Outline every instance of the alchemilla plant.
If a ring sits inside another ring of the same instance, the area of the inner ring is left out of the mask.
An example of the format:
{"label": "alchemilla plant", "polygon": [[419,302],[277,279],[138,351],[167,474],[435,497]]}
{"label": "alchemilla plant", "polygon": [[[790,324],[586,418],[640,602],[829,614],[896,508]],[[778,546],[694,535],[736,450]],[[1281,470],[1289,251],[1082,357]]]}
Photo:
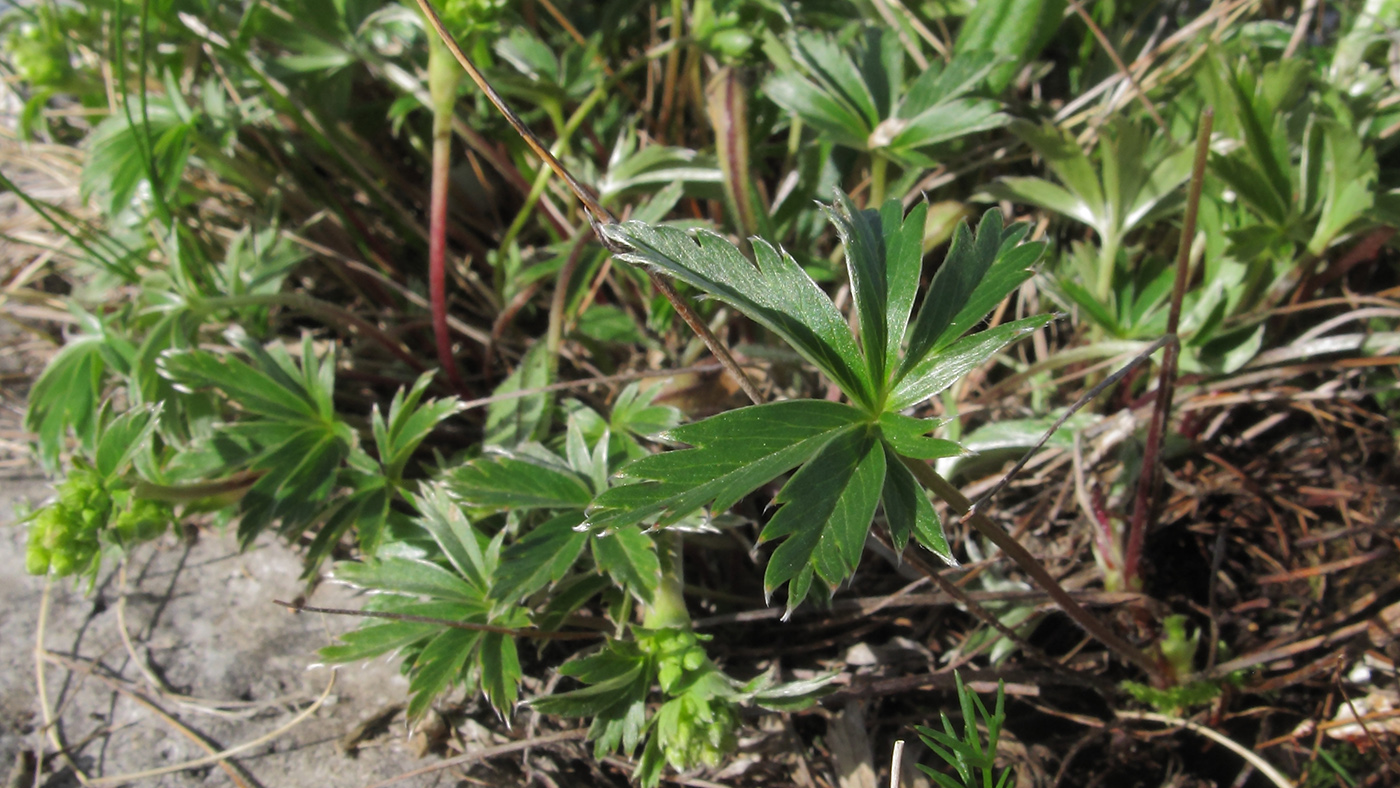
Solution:
{"label": "alchemilla plant", "polygon": [[[31,392],[25,417],[40,463],[63,478],[52,501],[28,514],[26,565],[34,573],[92,583],[137,546],[188,523],[230,528],[244,546],[273,533],[304,553],[309,584],[326,577],[364,590],[363,624],[319,652],[330,663],[395,658],[410,682],[407,715],[418,722],[453,692],[467,692],[481,711],[515,722],[523,713],[583,721],[595,756],[634,758],[639,783],[724,762],[749,717],[808,708],[837,685],[812,661],[743,663],[691,615],[746,603],[777,619],[826,604],[876,573],[857,573],[873,544],[890,562],[914,564],[988,628],[945,639],[937,656],[993,663],[1021,651],[1044,606],[1001,597],[981,606],[928,566],[997,550],[1148,683],[1129,687],[1140,700],[1220,691],[1186,634],[1206,625],[1142,606],[1134,643],[1087,612],[1055,576],[948,481],[966,467],[967,446],[1017,451],[1040,444],[1042,429],[1067,415],[1067,384],[1138,353],[1157,373],[1109,377],[1115,404],[1148,402],[1150,379],[1159,408],[1141,448],[1088,450],[1068,434],[1102,421],[1097,404],[1048,439],[1075,454],[1073,480],[1065,480],[1092,531],[1105,587],[1144,588],[1143,535],[1151,518],[1178,364],[1191,384],[1276,362],[1347,351],[1359,357],[1348,390],[1384,391],[1384,379],[1366,357],[1397,352],[1394,312],[1385,296],[1299,333],[1298,346],[1267,348],[1305,300],[1377,255],[1397,224],[1397,182],[1387,155],[1400,104],[1383,52],[1388,17],[1369,4],[1347,23],[1328,65],[1284,54],[1310,43],[1273,24],[1221,25],[1206,40],[1170,13],[1161,36],[1141,36],[1143,19],[1105,3],[1069,21],[1054,1],[982,0],[973,4],[774,3],[767,0],[542,5],[456,0],[22,4],[0,16],[0,39],[23,99],[20,135],[81,147],[88,214],[79,215],[31,196],[1,172],[0,186],[53,226],[56,279],[26,264],[3,296],[48,307],[55,280],[72,280],[63,342]],[[1001,694],[992,715],[958,681],[965,729],[920,730],[958,775],[934,773],[939,785],[1008,783],[996,768]],[[1006,410],[966,408],[969,373],[984,392],[1022,384],[1031,394],[1022,420]],[[738,406],[696,382],[708,352],[751,402]],[[1022,589],[1006,566],[979,566],[973,578],[992,594]],[[954,511],[973,536],[946,534],[939,512]],[[1097,55],[1104,39],[1146,51]],[[1070,313],[1034,346],[1014,344]],[[1137,56],[1131,78],[1118,75],[1117,54]],[[1009,220],[1031,210],[1049,232]],[[1195,131],[1215,107],[1215,135]]]}

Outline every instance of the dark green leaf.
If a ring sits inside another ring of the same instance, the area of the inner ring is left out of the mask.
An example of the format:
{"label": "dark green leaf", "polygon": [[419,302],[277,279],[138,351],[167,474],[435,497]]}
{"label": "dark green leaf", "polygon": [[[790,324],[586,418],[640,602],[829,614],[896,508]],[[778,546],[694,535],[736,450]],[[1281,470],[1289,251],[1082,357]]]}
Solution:
{"label": "dark green leaf", "polygon": [[948,325],[933,343],[932,350],[936,352],[946,348],[980,322],[1003,300],[1034,274],[1030,267],[1036,262],[1043,252],[1045,245],[1039,242],[1023,243],[1006,238],[1026,226],[1021,224],[1008,229],[1003,235],[1003,243],[995,261]]}
{"label": "dark green leaf", "polygon": [[837,501],[811,559],[812,565],[819,576],[832,587],[837,586],[853,573],[859,564],[867,537],[879,500],[886,472],[885,451],[876,443],[865,455],[855,470],[848,485]]}
{"label": "dark green leaf", "polygon": [[238,537],[245,545],[274,520],[281,519],[283,534],[295,535],[326,507],[336,481],[337,471],[348,452],[350,439],[346,426],[318,423],[290,429],[281,425],[277,441],[268,446],[251,463],[250,468],[263,474],[243,497]]}
{"label": "dark green leaf", "polygon": [[56,469],[66,430],[71,427],[80,440],[90,445],[94,438],[95,420],[106,366],[101,353],[102,336],[82,336],[71,341],[55,355],[30,391],[24,428],[38,435],[39,455],[47,467]]}
{"label": "dark green leaf", "polygon": [[589,512],[588,523],[594,529],[614,528],[653,519],[663,526],[674,522],[709,503],[722,512],[754,489],[814,456],[828,441],[865,419],[863,412],[846,405],[816,400],[794,400],[738,409],[672,431],[670,438],[697,447],[689,450],[672,451],[646,457],[625,466],[620,475],[645,481],[611,488],[600,495]]}
{"label": "dark green leaf", "polygon": [[633,698],[639,694],[644,697],[650,681],[644,660],[618,660],[616,667],[606,678],[594,678],[595,674],[584,680],[589,682],[588,686],[566,693],[559,693],[530,700],[530,706],[543,713],[567,717],[585,717],[605,714],[611,708],[630,706]]}
{"label": "dark green leaf", "polygon": [[860,211],[842,194],[838,191],[834,205],[826,210],[843,243],[854,307],[859,327],[859,337],[869,379],[878,383],[884,380],[888,329],[886,314],[888,299],[888,284],[886,274],[886,251],[877,213]]}
{"label": "dark green leaf", "polygon": [[[781,507],[760,533],[760,541],[768,541],[787,536],[770,557],[764,579],[765,590],[768,594],[797,575],[811,561],[813,553],[826,531],[840,500],[850,487],[858,488],[851,494],[863,501],[873,480],[870,473],[856,473],[877,445],[870,430],[853,426],[839,433],[824,445],[820,452],[795,473],[774,499]],[[802,601],[790,595],[787,605],[790,611]],[[873,481],[875,492],[868,496],[873,500],[883,482],[882,478]],[[837,537],[844,546],[847,533]],[[814,566],[820,574],[824,567]]]}
{"label": "dark green leaf", "polygon": [[887,371],[895,368],[903,342],[922,273],[923,239],[928,212],[928,203],[922,200],[917,202],[906,217],[902,217],[902,203],[896,199],[891,199],[881,208],[881,221],[884,237],[887,290],[886,319],[887,347],[885,353],[885,367]]}
{"label": "dark green leaf", "polygon": [[557,508],[582,508],[592,500],[592,493],[576,473],[569,472],[537,462],[530,455],[499,451],[451,470],[445,480],[455,494],[470,505],[508,509]]}
{"label": "dark green leaf", "polygon": [[419,655],[413,666],[413,674],[409,685],[410,699],[406,715],[412,720],[418,719],[428,710],[435,699],[462,677],[463,669],[483,636],[483,632],[461,629],[447,629],[432,639]]}
{"label": "dark green leaf", "polygon": [[93,459],[94,470],[101,476],[110,480],[115,479],[135,453],[143,448],[157,426],[162,405],[156,404],[135,407],[124,413],[102,428]]}
{"label": "dark green leaf", "polygon": [[419,522],[431,535],[460,576],[473,586],[479,595],[484,595],[490,587],[490,580],[495,568],[488,557],[488,539],[472,526],[458,504],[440,483],[423,485],[419,495],[412,500],[420,514]]}
{"label": "dark green leaf", "polygon": [[[547,392],[540,391],[525,396],[494,402],[488,408],[484,445],[511,448],[534,439],[539,432],[547,426],[552,398]],[[516,369],[493,391],[493,396],[543,388],[553,382],[550,360],[543,342],[537,342],[527,352]]]}
{"label": "dark green leaf", "polygon": [[987,272],[996,261],[1002,245],[1002,220],[1000,210],[993,208],[985,213],[974,237],[965,222],[959,222],[947,257],[932,281],[909,334],[907,352],[898,374],[901,378],[928,353],[966,304]]}
{"label": "dark green leaf", "polygon": [[246,412],[274,420],[295,422],[320,419],[315,405],[295,393],[301,385],[295,382],[290,386],[285,378],[278,380],[238,359],[217,356],[206,351],[192,350],[180,352],[167,352],[160,357],[159,365],[163,373],[174,382],[189,389],[216,388]]}
{"label": "dark green leaf", "polygon": [[945,389],[1008,345],[1052,321],[1054,317],[1050,315],[1041,315],[1001,325],[967,337],[930,356],[908,372],[900,381],[891,395],[887,410],[899,411],[912,406]]}
{"label": "dark green leaf", "polygon": [[753,247],[757,265],[748,262],[735,246],[714,233],[699,231],[694,237],[676,228],[648,226],[632,222],[604,226],[608,238],[633,250],[618,257],[638,265],[652,265],[724,301],[779,335],[839,386],[853,401],[872,407],[873,390],[860,353],[846,323],[829,298],[789,255],[776,251],[765,242],[755,241]]}
{"label": "dark green leaf", "polygon": [[[317,653],[329,663],[348,663],[374,658],[422,641],[444,629],[440,624],[421,622],[393,621],[382,622],[374,618],[369,623],[339,636],[340,644],[324,647]],[[390,612],[451,620],[462,620],[476,611],[456,604],[437,602],[433,603],[417,603],[393,606]]]}
{"label": "dark green leaf", "polygon": [[491,598],[508,603],[514,603],[563,578],[576,561],[584,546],[587,535],[574,529],[583,522],[582,511],[562,514],[536,527],[504,551],[491,592]]}
{"label": "dark green leaf", "polygon": [[661,567],[653,540],[634,526],[614,530],[607,534],[592,537],[592,549],[597,567],[613,578],[615,582],[628,588],[644,602],[650,603],[653,594],[661,580]]}
{"label": "dark green leaf", "polygon": [[435,564],[422,560],[394,557],[361,562],[336,564],[334,575],[338,581],[377,591],[429,597],[463,603],[480,604],[481,596],[474,588],[454,573]]}
{"label": "dark green leaf", "polygon": [[482,690],[491,704],[502,717],[509,718],[518,698],[518,688],[522,675],[514,638],[498,633],[483,633],[479,646],[480,673]]}
{"label": "dark green leaf", "polygon": [[929,460],[959,455],[964,451],[957,442],[929,437],[928,433],[943,423],[935,419],[920,419],[906,416],[893,412],[883,413],[879,421],[883,440],[893,449],[903,456],[923,460]]}

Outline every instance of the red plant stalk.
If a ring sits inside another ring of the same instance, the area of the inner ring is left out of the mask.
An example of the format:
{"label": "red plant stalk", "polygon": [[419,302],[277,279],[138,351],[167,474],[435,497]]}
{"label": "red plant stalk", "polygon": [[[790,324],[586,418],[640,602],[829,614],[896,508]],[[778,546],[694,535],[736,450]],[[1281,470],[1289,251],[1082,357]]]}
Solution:
{"label": "red plant stalk", "polygon": [[453,356],[447,317],[446,288],[446,236],[453,112],[461,72],[457,69],[450,51],[435,37],[429,37],[429,89],[433,107],[433,139],[430,196],[429,253],[429,285],[433,327],[438,358],[452,387],[461,396],[470,398],[471,393],[464,383]]}
{"label": "red plant stalk", "polygon": [[1180,345],[1177,333],[1185,291],[1189,281],[1190,251],[1194,239],[1203,178],[1208,155],[1213,124],[1213,109],[1208,107],[1203,112],[1199,124],[1195,157],[1179,245],[1173,292],[1166,330],[1169,337],[1177,339],[1165,347],[1160,370],[1156,401],[1149,426],[1142,467],[1135,494],[1133,514],[1123,559],[1123,577],[1129,589],[1141,589],[1140,563],[1147,523],[1155,512],[1156,494],[1160,475],[1157,467],[1167,421],[1171,411]]}

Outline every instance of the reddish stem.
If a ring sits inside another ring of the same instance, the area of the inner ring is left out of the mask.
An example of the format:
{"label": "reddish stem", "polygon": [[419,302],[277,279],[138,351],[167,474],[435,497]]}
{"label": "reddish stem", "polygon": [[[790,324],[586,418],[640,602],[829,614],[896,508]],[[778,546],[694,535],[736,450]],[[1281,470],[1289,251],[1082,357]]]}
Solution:
{"label": "reddish stem", "polygon": [[447,200],[448,195],[451,137],[434,134],[430,203],[429,252],[429,282],[432,319],[438,358],[453,388],[463,397],[470,398],[472,393],[464,384],[452,353],[447,317],[445,260],[446,254]]}
{"label": "reddish stem", "polygon": [[1169,416],[1171,412],[1180,346],[1177,334],[1185,291],[1189,281],[1190,253],[1195,234],[1204,173],[1210,146],[1210,137],[1213,124],[1213,109],[1207,107],[1201,116],[1192,175],[1180,239],[1177,266],[1167,325],[1167,335],[1177,340],[1166,345],[1160,370],[1156,401],[1149,427],[1138,484],[1135,492],[1133,514],[1123,559],[1123,576],[1128,588],[1135,591],[1142,587],[1139,568],[1147,523],[1156,510],[1156,497],[1159,475],[1157,466]]}

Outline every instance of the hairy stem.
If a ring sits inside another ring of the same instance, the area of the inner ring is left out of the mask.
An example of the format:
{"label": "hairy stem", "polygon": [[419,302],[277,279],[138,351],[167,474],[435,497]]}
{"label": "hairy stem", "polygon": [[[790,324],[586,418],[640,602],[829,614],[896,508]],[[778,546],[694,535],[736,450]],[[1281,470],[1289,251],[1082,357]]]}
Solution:
{"label": "hairy stem", "polygon": [[654,594],[652,602],[644,612],[643,626],[649,629],[690,629],[691,623],[683,595],[684,582],[683,567],[683,537],[679,532],[664,530],[654,534],[661,563],[661,581]]}
{"label": "hairy stem", "polygon": [[872,151],[870,169],[870,185],[869,198],[866,203],[867,207],[878,210],[885,198],[888,161],[884,156]]}

